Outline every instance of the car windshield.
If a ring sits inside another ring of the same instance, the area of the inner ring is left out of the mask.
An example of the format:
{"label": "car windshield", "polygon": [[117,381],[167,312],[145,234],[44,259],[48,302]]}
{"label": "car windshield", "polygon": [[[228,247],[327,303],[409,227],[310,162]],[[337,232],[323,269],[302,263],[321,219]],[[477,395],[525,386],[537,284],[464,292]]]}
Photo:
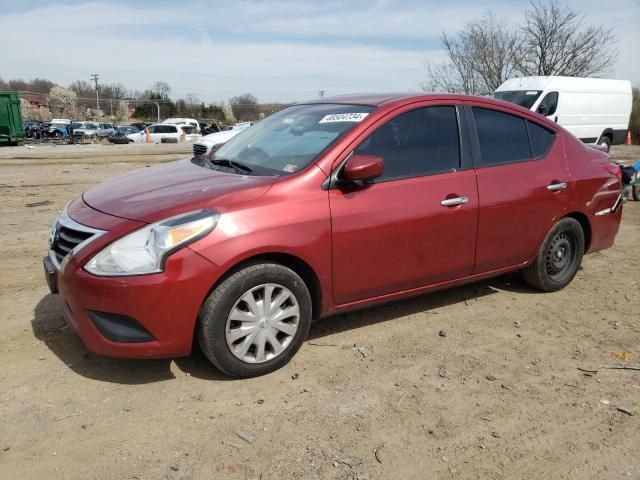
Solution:
{"label": "car windshield", "polygon": [[542,92],[538,90],[519,90],[515,91],[498,91],[494,92],[494,98],[516,104],[524,107],[530,109],[538,98]]}
{"label": "car windshield", "polygon": [[250,167],[254,174],[285,175],[298,171],[312,162],[331,144],[365,118],[374,108],[370,106],[327,104],[311,104],[294,106],[274,114],[244,130],[210,155],[210,162],[227,161],[240,163]]}

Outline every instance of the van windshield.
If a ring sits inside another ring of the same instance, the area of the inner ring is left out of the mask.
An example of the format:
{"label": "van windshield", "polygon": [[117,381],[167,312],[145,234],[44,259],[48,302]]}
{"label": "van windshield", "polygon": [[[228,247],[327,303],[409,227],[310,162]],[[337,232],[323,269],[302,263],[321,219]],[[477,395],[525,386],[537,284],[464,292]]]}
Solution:
{"label": "van windshield", "polygon": [[516,104],[524,107],[530,110],[543,91],[535,90],[518,90],[516,91],[497,91],[493,93],[494,98]]}
{"label": "van windshield", "polygon": [[374,110],[372,106],[332,104],[311,104],[290,107],[272,115],[244,130],[221,147],[208,156],[209,165],[219,165],[223,162],[231,162],[248,166],[254,175],[287,175],[300,170],[312,162],[330,145],[364,119]]}

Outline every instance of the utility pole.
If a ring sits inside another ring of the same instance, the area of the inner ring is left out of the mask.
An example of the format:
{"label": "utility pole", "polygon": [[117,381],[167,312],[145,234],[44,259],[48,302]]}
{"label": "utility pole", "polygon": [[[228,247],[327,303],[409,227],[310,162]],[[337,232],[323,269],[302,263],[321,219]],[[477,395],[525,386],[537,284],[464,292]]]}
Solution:
{"label": "utility pole", "polygon": [[160,123],[160,106],[158,102],[152,102],[156,105],[157,109],[157,123]]}
{"label": "utility pole", "polygon": [[319,97],[322,98],[323,98],[326,91],[324,90],[320,90],[319,93]]}
{"label": "utility pole", "polygon": [[99,76],[97,73],[93,73],[90,78],[95,82],[96,94],[96,104],[97,110],[96,114],[99,121],[100,118],[99,95],[98,88],[98,82]]}

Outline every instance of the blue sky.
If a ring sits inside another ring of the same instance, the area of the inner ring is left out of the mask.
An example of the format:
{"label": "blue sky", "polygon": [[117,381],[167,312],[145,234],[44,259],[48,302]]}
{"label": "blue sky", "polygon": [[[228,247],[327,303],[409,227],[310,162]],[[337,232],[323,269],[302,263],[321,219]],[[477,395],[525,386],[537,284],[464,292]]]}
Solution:
{"label": "blue sky", "polygon": [[[143,90],[159,79],[171,85],[174,97],[193,94],[205,101],[219,101],[249,91],[264,102],[305,100],[316,96],[320,89],[329,95],[366,91],[418,91],[424,76],[424,61],[442,59],[438,38],[441,31],[455,32],[467,22],[491,10],[504,19],[506,25],[521,21],[527,1],[438,1],[392,0],[316,1],[302,0],[148,1],[31,1],[0,0],[0,77],[4,79],[44,77],[65,85],[76,79],[88,79],[91,73],[98,72],[103,82],[120,82],[131,88]],[[606,75],[640,84],[640,55],[636,52],[640,41],[640,2],[636,0],[610,0],[605,10],[597,0],[566,0],[566,4],[585,13],[588,21],[612,28],[619,40],[616,66]]]}

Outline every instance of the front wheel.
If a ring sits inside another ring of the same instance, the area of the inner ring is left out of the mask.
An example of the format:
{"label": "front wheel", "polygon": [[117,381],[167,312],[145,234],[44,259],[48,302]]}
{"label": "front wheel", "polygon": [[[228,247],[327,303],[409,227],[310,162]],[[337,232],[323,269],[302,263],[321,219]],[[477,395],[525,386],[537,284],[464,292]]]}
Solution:
{"label": "front wheel", "polygon": [[522,271],[524,280],[533,287],[546,292],[558,291],[567,286],[575,276],[580,266],[585,247],[584,232],[579,222],[572,218],[564,218],[555,224],[546,237],[539,249],[536,257],[532,264]]}
{"label": "front wheel", "polygon": [[310,294],[304,282],[294,271],[280,264],[268,263],[259,263],[245,267],[230,276],[217,286],[204,303],[200,313],[198,325],[198,341],[203,352],[216,367],[228,375],[247,378],[267,374],[284,366],[299,349],[307,334],[311,321],[312,311]]}
{"label": "front wheel", "polygon": [[607,136],[602,136],[598,144],[605,147],[607,152],[611,151],[610,150],[611,144],[611,139]]}
{"label": "front wheel", "polygon": [[636,201],[640,201],[640,184],[638,184],[632,186],[632,195],[634,200]]}

